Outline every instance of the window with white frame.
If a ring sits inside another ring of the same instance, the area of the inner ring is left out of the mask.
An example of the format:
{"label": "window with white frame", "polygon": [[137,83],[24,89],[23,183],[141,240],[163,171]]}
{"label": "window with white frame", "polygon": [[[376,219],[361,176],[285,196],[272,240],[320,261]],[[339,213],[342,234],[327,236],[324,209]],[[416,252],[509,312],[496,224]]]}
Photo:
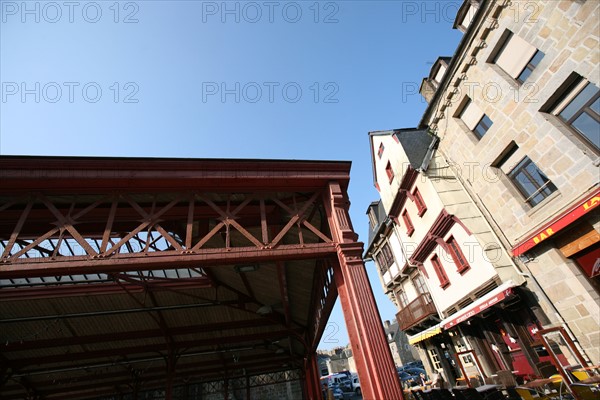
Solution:
{"label": "window with white frame", "polygon": [[428,293],[428,290],[425,282],[423,278],[420,274],[418,274],[412,279],[413,285],[418,294],[424,294]]}
{"label": "window with white frame", "polygon": [[430,359],[432,363],[433,368],[438,371],[442,370],[442,366],[439,354],[435,348],[429,348],[428,351]]}
{"label": "window with white frame", "polygon": [[408,298],[406,294],[402,288],[400,288],[395,291],[397,301],[401,308],[406,308],[409,303]]}
{"label": "window with white frame", "polygon": [[478,9],[473,2],[467,5],[462,6],[467,8],[459,11],[457,17],[457,21],[455,21],[455,27],[464,33],[466,32],[472,21]]}
{"label": "window with white frame", "polygon": [[438,67],[436,72],[434,76],[433,77],[433,82],[436,87],[440,84],[446,71],[446,65],[442,64],[443,63],[438,63]]}
{"label": "window with white frame", "polygon": [[499,42],[495,54],[493,52],[492,62],[497,65],[510,76],[521,83],[525,82],[545,55],[535,47],[517,35],[506,29]]}
{"label": "window with white frame", "polygon": [[466,97],[462,105],[455,116],[461,120],[465,124],[467,128],[473,132],[478,139],[481,139],[491,127],[493,123],[491,120],[470,98]]}

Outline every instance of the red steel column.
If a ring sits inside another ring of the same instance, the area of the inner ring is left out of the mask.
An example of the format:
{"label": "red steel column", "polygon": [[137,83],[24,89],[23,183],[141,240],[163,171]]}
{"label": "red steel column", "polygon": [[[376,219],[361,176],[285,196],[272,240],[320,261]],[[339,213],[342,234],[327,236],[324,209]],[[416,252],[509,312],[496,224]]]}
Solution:
{"label": "red steel column", "polygon": [[403,393],[386,338],[379,313],[362,259],[363,244],[358,242],[348,214],[349,202],[346,195],[337,182],[331,182],[325,197],[325,206],[333,237],[337,244],[339,264],[334,265],[334,275],[344,315],[352,350],[359,376],[363,398],[367,400],[392,399],[403,399]]}
{"label": "red steel column", "polygon": [[306,395],[307,399],[312,400],[321,400],[322,398],[319,377],[318,368],[316,360],[316,353],[308,356],[304,363],[305,367],[305,379]]}

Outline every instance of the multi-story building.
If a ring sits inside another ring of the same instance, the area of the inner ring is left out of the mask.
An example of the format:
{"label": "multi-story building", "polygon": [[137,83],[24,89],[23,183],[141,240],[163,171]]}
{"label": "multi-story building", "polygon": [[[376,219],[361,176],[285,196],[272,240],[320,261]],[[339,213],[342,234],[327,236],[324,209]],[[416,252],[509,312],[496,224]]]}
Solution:
{"label": "multi-story building", "polygon": [[[532,348],[522,345],[531,335],[518,327],[541,328],[540,316],[535,315],[539,308],[525,282],[525,278],[505,250],[489,225],[440,153],[436,151],[439,139],[426,130],[405,129],[370,133],[375,185],[381,194],[381,201],[372,203],[368,210],[371,229],[366,257],[374,260],[379,270],[383,288],[398,308],[397,320],[401,330],[410,335],[408,343],[419,345],[421,359],[429,361],[429,373],[440,373],[453,385],[471,376],[479,377],[481,381],[501,370],[516,370],[518,365],[523,380],[538,375],[543,360],[525,354],[536,352]],[[516,360],[514,365],[510,364],[511,357]]]}
{"label": "multi-story building", "polygon": [[373,233],[367,253],[379,267],[384,289],[397,303],[399,324],[427,354],[432,368],[445,371],[448,380],[471,374],[464,365],[472,364],[480,376],[491,377],[506,369],[519,379],[546,375],[556,367],[567,380],[563,366],[600,362],[600,281],[600,218],[596,208],[600,203],[600,113],[599,24],[600,4],[596,1],[542,1],[466,0],[458,12],[454,26],[465,33],[453,57],[440,57],[422,83],[421,92],[429,104],[417,129],[370,133],[375,181],[381,196],[381,207],[374,203],[369,210]]}
{"label": "multi-story building", "polygon": [[[540,299],[547,318],[543,328],[562,327],[566,331],[553,333],[559,341],[559,335],[570,337],[584,358],[597,365],[600,360],[600,277],[600,218],[596,208],[600,202],[600,70],[599,29],[600,3],[596,1],[490,1],[466,1],[457,16],[456,27],[462,27],[465,34],[450,62],[438,61],[422,84],[422,94],[430,102],[419,126],[431,128],[440,139],[439,152],[454,166],[459,179],[514,257],[519,257],[529,285]],[[562,363],[574,363],[574,357]],[[441,79],[437,71],[444,69]]]}

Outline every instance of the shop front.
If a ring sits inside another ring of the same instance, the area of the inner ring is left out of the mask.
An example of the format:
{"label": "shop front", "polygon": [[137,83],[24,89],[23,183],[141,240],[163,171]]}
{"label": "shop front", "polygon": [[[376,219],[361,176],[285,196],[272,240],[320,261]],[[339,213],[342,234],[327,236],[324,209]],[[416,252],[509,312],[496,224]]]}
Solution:
{"label": "shop front", "polygon": [[409,337],[409,343],[418,346],[423,360],[427,359],[431,371],[442,375],[448,387],[465,386],[475,387],[489,383],[496,383],[508,386],[515,386],[561,373],[561,366],[565,369],[587,365],[576,351],[569,350],[567,339],[558,340],[555,333],[543,336],[548,330],[543,328],[548,322],[537,310],[532,294],[526,286],[517,286],[513,281],[508,281],[494,289],[471,304],[432,327],[417,334]]}
{"label": "shop front", "polygon": [[[426,351],[433,370],[442,371],[450,386],[476,386],[501,381],[506,385],[515,385],[557,372],[552,365],[551,358],[543,349],[538,333],[542,326],[532,309],[526,287],[516,286],[511,280],[491,291],[457,313],[440,322],[435,335],[421,334],[421,347]],[[413,342],[420,336],[414,335]]]}

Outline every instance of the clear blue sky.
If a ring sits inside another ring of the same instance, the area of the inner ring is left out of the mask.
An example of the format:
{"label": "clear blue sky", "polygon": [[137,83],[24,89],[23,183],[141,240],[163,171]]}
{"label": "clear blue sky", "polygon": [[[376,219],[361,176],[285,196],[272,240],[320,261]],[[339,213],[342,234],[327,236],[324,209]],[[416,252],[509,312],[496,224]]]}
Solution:
{"label": "clear blue sky", "polygon": [[[416,90],[438,56],[452,55],[462,35],[450,26],[461,1],[260,1],[254,2],[166,1],[26,2],[1,0],[0,5],[0,79],[2,86],[0,109],[0,154],[225,158],[260,158],[349,160],[353,161],[350,190],[352,222],[362,241],[367,241],[366,207],[379,196],[373,186],[367,135],[368,131],[416,126],[426,105]],[[321,349],[349,343],[339,301],[325,332]],[[366,264],[383,321],[395,318],[395,306],[384,296],[373,263]]]}

